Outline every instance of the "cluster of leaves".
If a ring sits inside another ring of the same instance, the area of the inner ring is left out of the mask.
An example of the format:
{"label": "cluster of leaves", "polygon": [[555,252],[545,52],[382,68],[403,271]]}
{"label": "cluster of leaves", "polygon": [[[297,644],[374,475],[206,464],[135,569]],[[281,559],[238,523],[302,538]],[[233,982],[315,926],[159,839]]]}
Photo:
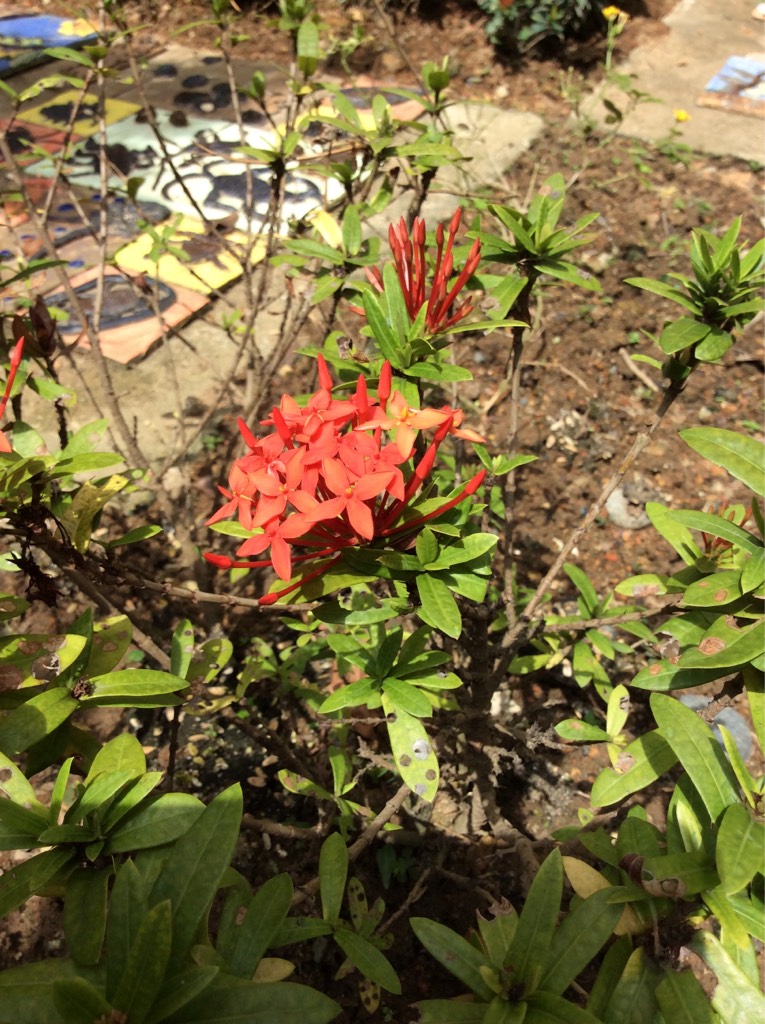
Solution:
{"label": "cluster of leaves", "polygon": [[536,46],[547,43],[564,44],[603,24],[601,13],[602,4],[593,0],[514,0],[509,4],[506,0],[478,0],[478,7],[487,14],[486,33],[493,45],[504,50],[527,52]]}

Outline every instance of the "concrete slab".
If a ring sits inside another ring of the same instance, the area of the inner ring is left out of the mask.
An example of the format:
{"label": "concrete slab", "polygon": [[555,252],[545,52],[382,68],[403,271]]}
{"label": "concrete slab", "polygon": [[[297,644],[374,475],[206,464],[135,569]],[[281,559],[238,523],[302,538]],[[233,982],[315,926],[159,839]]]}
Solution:
{"label": "concrete slab", "polygon": [[[697,100],[703,93],[708,82],[732,55],[745,56],[765,49],[764,25],[751,17],[752,4],[736,0],[681,0],[664,21],[669,31],[663,36],[635,49],[617,71],[635,76],[635,87],[658,99],[660,103],[642,103],[626,117],[619,130],[621,134],[653,142],[668,136],[674,127],[681,130],[678,140],[699,151],[761,162],[765,161],[763,122],[742,114],[697,106]],[[622,110],[625,105],[624,94],[610,86],[604,86],[583,104],[583,112],[604,126],[607,112],[602,99],[608,98]],[[677,124],[673,110],[685,110],[690,116],[690,120]]]}

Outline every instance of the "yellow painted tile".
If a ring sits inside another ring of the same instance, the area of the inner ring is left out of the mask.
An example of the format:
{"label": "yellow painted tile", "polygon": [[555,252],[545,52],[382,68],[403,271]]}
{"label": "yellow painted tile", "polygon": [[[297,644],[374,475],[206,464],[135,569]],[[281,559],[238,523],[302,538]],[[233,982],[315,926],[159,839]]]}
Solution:
{"label": "yellow painted tile", "polygon": [[[92,136],[99,130],[98,105],[98,97],[93,94],[87,94],[83,97],[79,90],[73,89],[56,95],[46,102],[36,107],[24,108],[19,117],[23,121],[46,126],[59,131],[64,131],[75,108],[79,102],[79,108],[77,118],[72,127],[72,133],[81,136]],[[105,102],[105,120],[107,125],[113,124],[135,113],[141,109],[140,105],[117,99],[107,98]]]}

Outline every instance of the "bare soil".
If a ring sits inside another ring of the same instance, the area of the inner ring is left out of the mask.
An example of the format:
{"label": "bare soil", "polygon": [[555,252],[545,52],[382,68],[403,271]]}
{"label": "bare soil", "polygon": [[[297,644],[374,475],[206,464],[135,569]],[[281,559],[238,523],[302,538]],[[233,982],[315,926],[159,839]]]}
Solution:
{"label": "bare soil", "polygon": [[[518,447],[539,457],[519,474],[517,554],[521,582],[534,586],[657,405],[658,372],[642,363],[639,377],[628,355],[657,354],[649,339],[673,312],[667,303],[624,284],[624,278],[686,271],[685,248],[692,228],[723,229],[736,215],[743,218],[743,237],[752,242],[761,235],[762,171],[736,161],[683,153],[671,145],[659,149],[616,136],[605,141],[580,130],[560,89],[561,73],[571,66],[575,85],[590,88],[598,79],[603,39],[587,39],[569,51],[518,62],[503,61],[485,41],[480,12],[472,3],[384,4],[396,34],[394,46],[374,5],[321,5],[324,20],[339,39],[361,23],[366,40],[350,59],[352,69],[401,84],[413,83],[411,68],[450,53],[458,70],[453,93],[541,114],[548,128],[526,156],[508,171],[504,202],[522,205],[551,172],[561,171],[569,183],[568,221],[599,211],[580,261],[603,286],[597,295],[553,282],[543,290],[526,355]],[[668,571],[672,554],[649,527],[636,529],[646,499],[705,509],[740,496],[730,478],[697,458],[677,436],[678,429],[695,424],[753,430],[762,419],[763,357],[756,326],[726,356],[721,367],[700,367],[625,486],[629,516],[616,522],[604,515],[573,559],[586,570],[601,594],[636,571]],[[489,835],[472,801],[472,785],[457,755],[445,765],[443,790],[431,811],[428,833],[408,812],[401,817],[406,839],[394,846],[396,875],[385,890],[373,850],[355,866],[371,900],[382,894],[390,915],[411,898],[416,879],[422,891],[409,912],[434,917],[463,933],[500,896],[521,903],[529,880],[521,857]],[[251,717],[221,716],[184,732],[176,783],[207,797],[235,779],[244,785],[247,812],[256,818],[308,826],[320,821],[315,803],[285,793],[275,777],[279,767],[296,767],[319,782],[328,782],[322,727],[301,714],[277,685],[262,684],[255,697],[242,704]],[[532,682],[513,681],[506,695],[505,734],[498,734],[498,803],[508,819],[542,854],[553,829],[576,821],[576,808],[587,806],[589,786],[603,764],[602,752],[559,745],[551,729],[559,720],[596,703],[563,672]],[[382,1007],[370,1018],[360,1006],[354,978],[332,981],[341,961],[331,947],[319,945],[297,951],[299,978],[329,992],[345,1006],[342,1021],[409,1021],[414,999],[455,994],[460,987],[421,952],[402,915],[393,925],[392,961],[400,969],[405,998],[383,997]],[[456,360],[470,367],[476,380],[460,390],[460,401],[500,452],[508,430],[509,401],[501,396],[509,342],[492,335],[460,341]],[[315,872],[318,842],[269,836],[255,826],[243,833],[238,866],[256,884],[287,865],[298,882]],[[2,966],[56,952],[61,935],[55,914],[42,924],[36,912],[13,921],[0,948]],[[129,8],[135,21],[148,20],[159,43],[207,9],[201,0],[177,4],[138,0]],[[257,25],[239,55],[288,60],[283,39],[255,3],[246,15]],[[622,4],[634,16],[619,44],[622,51],[659,32],[670,2]],[[243,611],[229,611],[218,626],[240,641],[266,628],[273,644],[281,638],[280,626]],[[140,736],[158,765],[166,765],[169,730],[164,714],[140,714]],[[379,810],[391,792],[392,779],[379,774],[365,777],[355,797]],[[166,638],[178,613],[171,603],[157,600],[143,629]],[[214,45],[214,29],[199,25],[181,37],[183,44],[206,49]],[[554,590],[554,601],[564,608],[574,595],[566,579]],[[649,810],[660,817],[664,793],[659,785],[650,796]],[[459,751],[460,722],[441,742]],[[637,666],[623,663],[614,681],[628,681]],[[199,464],[200,477],[211,479],[224,467]],[[200,519],[210,512],[214,497],[200,495]],[[373,752],[380,740],[374,728],[363,733]],[[168,566],[156,564],[153,573],[161,577]],[[117,717],[107,728],[125,727]],[[67,616],[66,601],[56,614]]]}

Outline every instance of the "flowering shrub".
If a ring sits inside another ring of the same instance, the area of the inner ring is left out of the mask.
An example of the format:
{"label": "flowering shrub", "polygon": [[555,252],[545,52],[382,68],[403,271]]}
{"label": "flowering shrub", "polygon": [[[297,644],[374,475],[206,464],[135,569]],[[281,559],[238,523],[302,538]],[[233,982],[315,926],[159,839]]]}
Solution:
{"label": "flowering shrub", "polygon": [[[320,388],[302,408],[287,394],[263,424],[277,429],[257,439],[241,419],[238,426],[250,453],[235,461],[229,479],[229,489],[220,488],[229,500],[207,521],[211,525],[235,513],[241,526],[249,534],[237,551],[238,560],[210,552],[204,556],[210,563],[222,568],[253,568],[271,566],[283,581],[291,581],[295,563],[302,569],[299,581],[260,599],[262,603],[272,603],[338,562],[344,549],[365,544],[404,550],[414,544],[414,530],[439,517],[475,493],[487,473],[481,469],[452,497],[428,512],[419,513],[414,501],[427,481],[441,443],[449,434],[475,442],[484,441],[475,431],[461,428],[462,412],[445,406],[439,410],[410,408],[401,392],[393,389],[390,363],[384,361],[375,397],[371,396],[362,374],[350,399],[333,398],[333,382],[323,355],[318,357]],[[414,451],[419,430],[435,429],[433,440],[419,452]],[[270,547],[270,559],[242,561],[247,556],[259,554]],[[332,560],[315,567],[316,561],[330,556]],[[308,549],[294,554],[293,548]]]}

